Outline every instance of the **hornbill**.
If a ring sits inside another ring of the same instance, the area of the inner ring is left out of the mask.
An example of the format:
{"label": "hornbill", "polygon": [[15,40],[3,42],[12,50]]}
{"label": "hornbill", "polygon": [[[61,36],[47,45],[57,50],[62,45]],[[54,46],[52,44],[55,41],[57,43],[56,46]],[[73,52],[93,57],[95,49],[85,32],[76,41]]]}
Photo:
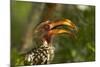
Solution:
{"label": "hornbill", "polygon": [[[52,44],[52,41],[53,39],[56,35],[64,33],[70,36],[75,36],[75,32],[77,31],[77,27],[76,26],[73,22],[68,19],[61,19],[63,20],[50,21],[46,21],[41,23],[37,26],[33,32],[33,39],[35,43],[36,41],[36,47],[32,49],[25,53],[24,58],[24,65],[33,65],[46,64],[50,64],[50,63],[53,59],[55,51],[54,44]],[[67,29],[58,28],[56,27],[62,26],[63,26],[63,25],[67,27]]]}

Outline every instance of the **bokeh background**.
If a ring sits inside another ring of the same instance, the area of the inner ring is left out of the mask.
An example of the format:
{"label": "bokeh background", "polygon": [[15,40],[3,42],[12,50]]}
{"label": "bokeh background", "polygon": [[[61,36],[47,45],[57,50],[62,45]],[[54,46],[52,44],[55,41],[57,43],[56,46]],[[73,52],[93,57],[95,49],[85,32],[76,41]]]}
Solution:
{"label": "bokeh background", "polygon": [[[27,43],[25,41],[29,40],[32,38],[24,36],[27,34],[29,34],[31,35],[33,29],[40,23],[42,23],[42,21],[49,20],[53,20],[62,19],[66,18],[71,20],[72,21],[76,24],[78,28],[78,32],[75,39],[74,38],[70,38],[65,35],[61,35],[56,37],[55,40],[55,42],[58,44],[54,47],[56,47],[56,50],[54,59],[51,64],[66,63],[78,62],[82,62],[95,61],[95,6],[86,5],[82,5],[64,4],[47,3],[33,2],[32,2],[12,1],[11,6],[11,65],[12,67],[16,65],[23,65],[23,62],[20,61],[23,61],[18,58],[21,58],[19,54],[21,47],[23,43]],[[29,42],[26,44],[30,44]]]}

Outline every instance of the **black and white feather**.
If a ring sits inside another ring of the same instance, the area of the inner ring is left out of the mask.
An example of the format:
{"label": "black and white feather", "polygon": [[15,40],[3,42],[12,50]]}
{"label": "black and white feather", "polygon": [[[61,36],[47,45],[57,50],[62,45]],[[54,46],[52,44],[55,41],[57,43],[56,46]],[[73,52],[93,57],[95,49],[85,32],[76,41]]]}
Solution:
{"label": "black and white feather", "polygon": [[40,46],[41,47],[37,48],[32,49],[29,53],[28,51],[26,55],[25,54],[25,59],[24,64],[27,65],[34,65],[45,64],[49,64],[52,60],[54,56],[54,47],[52,46],[47,46],[46,42],[45,44]]}

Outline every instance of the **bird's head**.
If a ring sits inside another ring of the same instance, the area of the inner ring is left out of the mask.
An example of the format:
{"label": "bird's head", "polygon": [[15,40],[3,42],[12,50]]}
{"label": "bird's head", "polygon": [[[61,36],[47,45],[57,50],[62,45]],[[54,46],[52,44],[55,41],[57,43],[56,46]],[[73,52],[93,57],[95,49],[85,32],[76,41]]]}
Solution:
{"label": "bird's head", "polygon": [[[39,46],[44,44],[45,45],[46,44],[47,45],[51,43],[52,39],[52,37],[54,37],[59,34],[63,34],[64,33],[70,36],[75,38],[77,36],[75,35],[78,30],[77,29],[76,25],[71,21],[67,19],[62,20],[50,21],[43,22],[38,25],[37,26],[34,30],[32,34],[33,35],[29,37],[32,37],[32,42],[33,42],[31,45],[30,41],[31,43],[31,39],[26,39],[24,44],[21,46],[24,48],[21,49],[21,53],[24,53],[32,49],[30,48],[33,47],[31,48],[35,47],[39,47]],[[61,28],[57,28],[61,26],[64,26],[67,28],[65,30],[63,27]]]}
{"label": "bird's head", "polygon": [[[46,43],[50,43],[50,42],[52,38],[52,36],[56,36],[54,35],[65,33],[69,35],[70,36],[76,37],[75,36],[76,32],[78,31],[76,26],[73,22],[68,19],[64,19],[64,20],[50,21],[48,21],[44,22],[37,26],[36,30],[35,28],[35,33],[40,35],[37,36],[43,39],[41,40],[48,42]],[[65,26],[68,28],[66,29],[60,28],[60,29],[56,27],[60,27],[58,26]]]}

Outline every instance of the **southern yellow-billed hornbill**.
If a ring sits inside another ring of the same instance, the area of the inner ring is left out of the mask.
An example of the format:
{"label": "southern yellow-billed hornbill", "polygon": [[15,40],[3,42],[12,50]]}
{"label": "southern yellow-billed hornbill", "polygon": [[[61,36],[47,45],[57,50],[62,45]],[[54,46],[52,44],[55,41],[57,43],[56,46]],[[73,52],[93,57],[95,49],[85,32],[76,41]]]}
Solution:
{"label": "southern yellow-billed hornbill", "polygon": [[[71,36],[74,36],[74,32],[72,31],[77,31],[76,25],[74,23],[67,19],[63,19],[65,20],[50,21],[47,21],[40,24],[36,27],[35,31],[33,31],[33,36],[34,40],[38,41],[36,42],[39,47],[34,48],[26,53],[25,56],[24,64],[27,65],[32,65],[45,64],[49,64],[52,60],[54,56],[55,49],[52,43],[51,42],[55,35],[63,33],[65,33]],[[65,25],[66,25],[67,29],[60,29],[56,27],[62,26]],[[42,44],[39,44],[37,43],[41,43]]]}

